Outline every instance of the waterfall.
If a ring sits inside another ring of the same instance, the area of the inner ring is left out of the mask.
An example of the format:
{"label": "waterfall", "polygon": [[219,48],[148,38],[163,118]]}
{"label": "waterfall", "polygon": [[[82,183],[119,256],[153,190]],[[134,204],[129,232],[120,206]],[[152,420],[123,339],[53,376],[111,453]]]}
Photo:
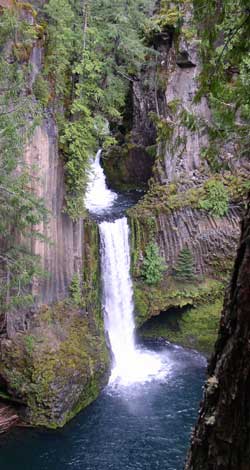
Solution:
{"label": "waterfall", "polygon": [[85,206],[89,211],[97,214],[102,212],[112,206],[113,203],[117,197],[117,194],[107,188],[106,183],[104,172],[100,164],[100,160],[102,151],[103,150],[99,149],[96,156],[91,162],[88,181],[86,194],[85,199]]}
{"label": "waterfall", "polygon": [[103,299],[105,319],[105,323],[108,333],[116,365],[118,374],[126,371],[127,367],[134,355],[135,349],[133,312],[134,308],[133,303],[133,292],[130,274],[129,230],[127,220],[125,217],[112,222],[103,222],[99,225],[101,241],[101,257],[103,288]]}
{"label": "waterfall", "polygon": [[[162,369],[162,363],[159,355],[136,347],[134,335],[135,326],[134,317],[133,287],[130,272],[130,259],[129,228],[126,216],[112,221],[103,221],[99,223],[99,228],[101,243],[101,262],[103,293],[103,304],[105,325],[108,335],[114,359],[112,373],[110,381],[126,385],[135,382],[148,380],[155,376],[160,377]],[[118,195],[107,188],[103,170],[100,165],[100,150],[92,163],[90,177],[85,203],[90,212],[98,215],[109,208],[112,214],[112,205]]]}

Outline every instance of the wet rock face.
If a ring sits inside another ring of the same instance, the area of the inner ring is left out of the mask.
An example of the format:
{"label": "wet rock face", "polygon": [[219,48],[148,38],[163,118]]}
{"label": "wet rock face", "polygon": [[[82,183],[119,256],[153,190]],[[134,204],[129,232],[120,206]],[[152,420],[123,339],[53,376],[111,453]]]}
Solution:
{"label": "wet rock face", "polygon": [[132,110],[130,118],[131,120],[130,125],[132,128],[124,135],[119,135],[118,138],[119,145],[114,146],[109,149],[104,156],[103,161],[103,165],[109,186],[117,190],[122,190],[143,188],[147,187],[148,181],[153,175],[153,168],[156,152],[156,130],[149,113],[155,110],[154,98],[151,91],[148,87],[143,85],[143,71],[140,80],[135,80],[131,91],[133,95],[132,102]]}
{"label": "wet rock face", "polygon": [[[191,174],[200,167],[200,155],[202,147],[208,143],[207,136],[202,130],[193,132],[186,128],[180,121],[175,126],[171,140],[166,145],[164,153],[165,176],[169,182],[181,176],[181,174]],[[187,113],[194,114],[196,118],[201,115],[205,118],[209,113],[206,100],[202,99],[201,104],[193,105],[192,101],[197,90],[197,85],[196,81],[199,74],[199,67],[196,65],[192,67],[184,67],[176,64],[176,69],[171,75],[166,94],[166,99],[169,103],[178,100],[181,95],[181,106]]]}
{"label": "wet rock face", "polygon": [[[81,273],[83,262],[83,243],[84,239],[83,228],[83,220],[73,223],[64,210],[65,185],[64,180],[64,163],[59,154],[58,145],[58,132],[56,123],[54,118],[48,109],[41,124],[36,128],[33,136],[25,149],[24,160],[33,173],[34,191],[43,201],[49,212],[48,222],[41,223],[38,229],[47,239],[48,243],[37,240],[32,240],[30,248],[33,253],[40,256],[42,269],[48,274],[47,278],[36,280],[33,284],[32,290],[35,297],[36,305],[46,304],[63,299],[68,296],[68,287],[75,272]],[[27,86],[31,92],[34,83],[38,75],[42,71],[44,63],[44,43],[38,38],[30,52],[29,63],[30,72]],[[39,0],[35,2],[31,2],[34,7],[41,7],[43,0]],[[32,14],[28,21],[34,22]]]}
{"label": "wet rock face", "polygon": [[227,470],[248,470],[250,449],[249,444],[250,415],[249,408],[250,378],[249,346],[250,340],[250,317],[249,313],[250,291],[249,279],[250,273],[250,206],[248,210],[242,225],[242,233],[231,282],[226,298],[219,331],[219,337],[215,347],[215,353],[207,371],[209,376],[206,384],[204,397],[201,408],[198,421],[193,436],[187,463],[186,470],[208,470],[212,469]]}
{"label": "wet rock face", "polygon": [[134,79],[131,88],[128,103],[129,124],[126,123],[122,135],[118,134],[118,139],[119,145],[110,149],[103,160],[103,164],[109,185],[115,189],[128,189],[143,188],[147,187],[150,178],[154,176],[154,167],[157,150],[156,139],[157,141],[157,133],[155,124],[151,114],[164,113],[165,107],[165,101],[164,90],[158,88],[157,81],[157,69],[160,63],[166,64],[168,55],[172,41],[172,36],[169,32],[164,34],[158,34],[151,46],[157,49],[157,56],[151,63],[142,68],[138,77]]}
{"label": "wet rock face", "polygon": [[[160,176],[161,181],[170,181],[180,178],[182,174],[191,175],[197,170],[201,167],[201,149],[208,144],[208,137],[200,124],[195,129],[185,125],[183,118],[184,114],[194,116],[197,123],[201,120],[205,122],[210,122],[210,111],[206,98],[202,98],[199,102],[194,103],[194,99],[199,87],[199,77],[201,70],[201,60],[199,56],[197,40],[195,37],[186,41],[184,34],[179,39],[178,51],[175,44],[173,44],[168,54],[165,66],[167,71],[168,79],[165,93],[166,107],[165,116],[169,125],[172,130],[171,135],[167,142],[161,145],[160,151],[163,155],[162,168],[162,172]],[[189,23],[192,18],[192,13],[187,11],[184,20],[184,28],[189,26]]]}

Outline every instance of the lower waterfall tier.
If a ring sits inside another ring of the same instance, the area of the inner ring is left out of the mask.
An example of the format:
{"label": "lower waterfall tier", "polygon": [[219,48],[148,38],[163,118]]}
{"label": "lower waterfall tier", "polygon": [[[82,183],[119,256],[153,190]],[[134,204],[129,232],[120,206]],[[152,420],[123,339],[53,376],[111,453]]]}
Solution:
{"label": "lower waterfall tier", "polygon": [[155,378],[159,379],[165,376],[168,371],[168,365],[162,363],[161,358],[156,354],[152,352],[140,349],[136,345],[134,335],[135,326],[134,317],[133,287],[130,272],[130,256],[129,229],[127,220],[125,217],[111,222],[102,222],[99,226],[101,242],[101,258],[103,290],[103,301],[105,325],[109,338],[113,356],[113,368],[111,378],[111,382],[123,384],[129,384],[135,382],[143,382]]}

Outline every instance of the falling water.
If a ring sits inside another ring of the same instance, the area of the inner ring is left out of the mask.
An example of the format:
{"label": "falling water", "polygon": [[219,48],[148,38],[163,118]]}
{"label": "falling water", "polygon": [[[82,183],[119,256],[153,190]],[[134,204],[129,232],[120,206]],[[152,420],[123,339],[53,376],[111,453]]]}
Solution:
{"label": "falling water", "polygon": [[[162,367],[161,359],[156,353],[136,348],[134,334],[135,327],[134,316],[133,288],[130,273],[130,260],[129,229],[127,219],[123,217],[113,221],[102,221],[99,225],[101,244],[101,257],[103,292],[103,302],[105,325],[109,338],[114,360],[111,382],[126,384],[144,381],[166,374],[166,366]],[[107,188],[103,170],[100,165],[100,150],[92,163],[91,172],[85,203],[90,212],[99,214],[111,206],[118,195]]]}
{"label": "falling water", "polygon": [[138,349],[135,344],[134,333],[135,326],[134,317],[133,288],[130,273],[130,262],[129,229],[127,220],[125,217],[112,222],[103,222],[99,225],[101,240],[101,257],[103,288],[103,299],[105,318],[105,325],[108,332],[111,346],[114,357],[114,365],[111,377],[111,382],[118,381],[123,384],[128,384],[147,380],[161,373],[161,360],[155,353]]}
{"label": "falling water", "polygon": [[115,357],[116,363],[125,368],[127,363],[128,355],[133,354],[134,350],[133,296],[132,285],[130,277],[129,234],[128,225],[125,217],[112,222],[103,222],[99,225],[101,241],[101,256],[103,287],[103,299],[104,303],[106,327],[108,331],[113,353]]}
{"label": "falling water", "polygon": [[100,148],[97,153],[96,157],[92,160],[90,168],[89,177],[86,194],[85,201],[85,207],[91,212],[98,214],[112,206],[117,197],[117,194],[107,188],[106,183],[104,172],[100,164],[100,160],[102,151]]}

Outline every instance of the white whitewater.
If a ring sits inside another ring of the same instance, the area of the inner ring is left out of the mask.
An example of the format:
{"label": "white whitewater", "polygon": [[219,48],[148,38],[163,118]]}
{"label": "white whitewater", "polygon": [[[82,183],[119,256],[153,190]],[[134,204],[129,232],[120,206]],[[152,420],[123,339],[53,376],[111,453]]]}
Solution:
{"label": "white whitewater", "polygon": [[103,150],[99,149],[96,156],[91,163],[90,168],[85,201],[85,207],[90,211],[98,214],[112,206],[112,205],[117,197],[117,194],[107,188],[106,183],[104,172],[100,164],[100,160],[102,151]]}
{"label": "white whitewater", "polygon": [[114,357],[114,365],[111,377],[111,382],[117,381],[125,385],[135,382],[145,381],[160,373],[162,364],[158,355],[150,352],[145,352],[136,348],[134,336],[134,331],[135,327],[133,313],[134,315],[133,290],[130,274],[130,262],[129,229],[127,221],[125,217],[112,222],[103,222],[99,225],[101,240],[101,257],[103,288],[103,299],[105,319],[105,325],[108,332],[111,346]]}
{"label": "white whitewater", "polygon": [[103,298],[105,313],[105,322],[116,363],[126,367],[126,363],[127,355],[134,352],[134,332],[133,309],[133,297],[132,284],[129,272],[130,268],[129,245],[129,233],[126,217],[112,222],[102,222],[99,226],[101,241],[101,258],[103,285]]}
{"label": "white whitewater", "polygon": [[[113,355],[113,368],[110,382],[125,385],[150,380],[154,377],[158,379],[166,375],[166,364],[164,368],[159,354],[137,348],[135,343],[134,334],[135,327],[134,318],[133,288],[130,273],[130,260],[129,229],[127,219],[123,217],[112,222],[104,221],[99,224],[101,243],[101,258],[103,293],[103,302],[105,325],[108,334]],[[98,214],[102,211],[110,207],[116,198],[116,194],[107,189],[104,173],[100,165],[100,150],[92,164],[92,175],[89,182],[87,195],[85,200],[86,206],[90,211]]]}

